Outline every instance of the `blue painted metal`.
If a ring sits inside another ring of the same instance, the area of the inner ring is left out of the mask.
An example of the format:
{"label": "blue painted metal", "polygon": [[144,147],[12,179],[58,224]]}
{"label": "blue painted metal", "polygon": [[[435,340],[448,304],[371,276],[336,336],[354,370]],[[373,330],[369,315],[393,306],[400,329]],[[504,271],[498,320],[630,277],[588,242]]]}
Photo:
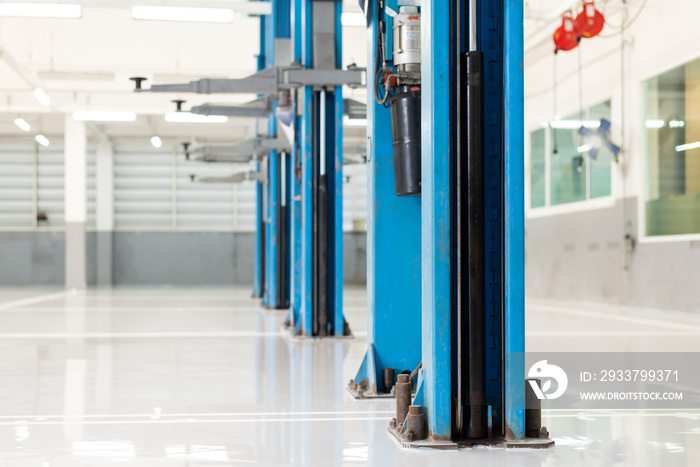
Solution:
{"label": "blue painted metal", "polygon": [[[313,335],[313,233],[312,229],[313,209],[312,201],[313,197],[313,120],[314,116],[313,107],[313,89],[307,86],[303,88],[301,105],[302,107],[300,141],[302,171],[301,182],[301,227],[302,233],[301,259],[302,263],[301,272],[301,308],[302,334],[309,336]],[[312,33],[312,10],[313,2],[309,0],[296,0],[301,2],[302,34],[302,66],[309,67],[313,66]]]}
{"label": "blue painted metal", "polygon": [[[277,283],[278,279],[279,252],[278,233],[279,223],[278,208],[280,201],[280,160],[276,151],[269,151],[267,160],[268,166],[268,180],[267,187],[268,193],[267,214],[267,225],[266,240],[267,244],[266,261],[266,290],[264,296],[263,304],[269,308],[273,308],[277,307],[278,301],[278,287]],[[268,136],[276,136],[276,118],[269,115],[267,132]]]}
{"label": "blue painted metal", "polygon": [[422,208],[423,336],[422,345],[424,377],[430,383],[425,385],[424,400],[429,436],[436,440],[449,440],[451,436],[451,364],[450,213],[450,34],[450,5],[443,0],[426,0],[423,4],[422,19]]}
{"label": "blue painted metal", "polygon": [[[395,192],[390,110],[379,104],[373,98],[375,86],[372,70],[376,55],[376,43],[377,19],[374,13],[367,31],[369,75],[367,86],[368,104],[367,109],[368,201],[367,224],[367,263],[368,349],[364,362],[372,362],[372,366],[363,363],[354,380],[358,384],[367,380],[368,394],[385,392],[381,372],[384,367],[395,368],[397,374],[407,370],[412,372],[421,361],[421,199],[417,197],[397,197]],[[376,12],[377,0],[372,1],[372,11]]]}
{"label": "blue painted metal", "polygon": [[[285,208],[289,213],[291,205],[282,202],[282,198],[289,194],[282,192],[282,186],[281,157],[286,157],[274,151],[268,151],[267,156],[268,181],[266,185],[267,203],[265,213],[266,217],[265,254],[265,291],[263,295],[263,305],[269,308],[285,308],[287,304],[285,298],[278,295],[281,286],[285,291],[289,288],[288,284],[278,284],[280,276],[289,279],[289,256],[291,248],[282,248],[282,242],[291,245],[290,236],[286,232],[279,232],[280,226],[280,206],[287,204]],[[275,39],[290,37],[290,0],[271,0],[272,14],[264,16],[261,22],[261,49],[263,53],[262,68],[268,68],[275,65]],[[277,136],[277,119],[273,114],[267,117],[267,136],[273,137]],[[287,269],[282,275],[279,270],[280,264]],[[281,263],[280,254],[288,255]]]}
{"label": "blue painted metal", "polygon": [[[290,224],[291,232],[291,273],[290,282],[292,291],[289,316],[287,321],[292,325],[292,332],[297,335],[301,329],[302,283],[302,225],[301,180],[301,160],[302,154],[300,146],[300,138],[299,131],[301,124],[301,118],[294,117],[295,141],[292,145],[290,174],[291,202]],[[302,56],[302,1],[294,0],[291,9],[291,31],[293,60],[300,63]]]}
{"label": "blue painted metal", "polygon": [[525,370],[521,360],[514,357],[525,351],[524,292],[524,200],[525,196],[524,159],[524,127],[523,62],[523,2],[519,0],[505,0],[504,29],[505,33],[504,56],[504,76],[505,119],[508,124],[505,128],[504,194],[505,210],[505,226],[504,230],[505,250],[505,353],[506,357],[505,386],[506,407],[505,414],[507,433],[511,438],[520,439],[525,436]]}
{"label": "blue painted metal", "polygon": [[[343,124],[344,104],[342,87],[338,85],[335,89],[334,114],[329,116],[332,120],[332,130],[335,134],[334,151],[330,153],[328,159],[332,166],[328,172],[330,181],[329,194],[332,198],[328,201],[332,211],[330,219],[332,219],[331,237],[334,251],[329,255],[330,265],[328,271],[335,277],[329,298],[329,305],[332,309],[332,316],[328,319],[333,325],[336,335],[344,335],[345,321],[342,311],[343,307],[343,285],[344,281],[343,264]],[[336,49],[336,68],[342,69],[342,20],[343,2],[337,2],[335,14]]]}
{"label": "blue painted metal", "polygon": [[[299,194],[301,201],[300,262],[300,274],[295,276],[295,281],[300,282],[299,294],[301,324],[300,335],[314,336],[314,300],[313,279],[314,275],[313,228],[314,174],[319,161],[315,160],[314,145],[320,142],[319,106],[314,99],[320,101],[322,94],[308,85],[301,92],[301,121],[299,135],[299,147],[301,166],[301,181]],[[325,170],[328,180],[329,205],[328,256],[328,270],[330,282],[328,289],[328,316],[334,335],[343,335],[345,321],[342,311],[343,283],[342,192],[342,114],[343,110],[342,87],[337,87],[333,93],[327,93],[324,105],[328,112],[325,120],[327,132],[325,136],[327,158]],[[314,64],[312,33],[314,4],[320,3],[309,0],[296,0],[295,11],[301,18],[301,28],[297,31],[295,18],[295,30],[301,40],[294,40],[294,51],[303,66],[311,69]],[[342,68],[342,29],[340,23],[342,4],[338,2],[335,7],[336,41],[336,67]]]}
{"label": "blue painted metal", "polygon": [[[264,183],[260,182],[255,182],[256,188],[256,222],[255,249],[255,267],[253,297],[263,298],[265,277],[264,270],[264,251],[266,247],[266,243],[264,239],[263,223],[265,218],[264,212],[261,208],[264,202],[263,190],[265,189]],[[260,44],[260,52],[257,56],[257,70],[260,71],[265,68],[265,42],[266,38],[265,29],[265,16],[260,16],[260,32],[259,36]],[[255,122],[256,135],[259,127],[259,120]],[[256,169],[260,171],[260,163],[256,163]]]}

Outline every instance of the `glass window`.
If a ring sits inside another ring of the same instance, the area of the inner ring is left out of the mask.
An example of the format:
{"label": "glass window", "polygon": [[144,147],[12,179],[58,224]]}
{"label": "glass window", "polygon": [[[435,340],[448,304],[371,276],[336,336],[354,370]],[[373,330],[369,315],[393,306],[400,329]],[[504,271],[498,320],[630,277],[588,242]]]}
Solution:
{"label": "glass window", "polygon": [[546,169],[545,165],[546,151],[545,147],[546,135],[545,128],[531,132],[531,208],[545,207],[546,202]]}
{"label": "glass window", "polygon": [[574,114],[552,124],[551,184],[551,205],[557,205],[586,200],[587,186],[587,175],[585,158],[580,154],[579,149],[583,144],[582,139],[578,132],[582,118],[580,114]]}
{"label": "glass window", "polygon": [[[582,113],[576,113],[551,123],[550,128],[535,131],[531,133],[531,208],[546,207],[547,191],[546,177],[549,176],[549,203],[553,206],[611,196],[612,192],[612,165],[614,157],[612,152],[593,137],[580,136],[579,130],[582,124],[597,133],[602,119],[611,121],[611,112],[610,101],[588,108]],[[551,137],[551,154],[546,154],[545,143],[547,136]],[[596,157],[590,157],[590,150],[593,145],[598,149]],[[549,162],[549,175],[547,175],[547,162]]]}
{"label": "glass window", "polygon": [[700,59],[645,81],[646,174],[645,206],[646,216],[646,235],[651,236],[689,234],[700,233]]}
{"label": "glass window", "polygon": [[[597,157],[594,159],[588,158],[590,177],[590,199],[612,196],[612,172],[611,168],[614,157],[613,153],[606,147],[604,146],[599,149]],[[608,101],[592,107],[589,111],[588,120],[591,122],[599,122],[603,119],[611,121],[611,109],[610,102]]]}

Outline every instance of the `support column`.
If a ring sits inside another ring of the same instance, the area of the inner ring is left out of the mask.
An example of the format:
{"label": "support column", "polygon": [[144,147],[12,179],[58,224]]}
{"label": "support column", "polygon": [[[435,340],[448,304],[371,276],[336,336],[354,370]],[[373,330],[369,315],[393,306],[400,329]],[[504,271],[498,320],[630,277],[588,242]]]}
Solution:
{"label": "support column", "polygon": [[97,284],[101,286],[112,286],[112,239],[114,227],[114,194],[113,145],[108,142],[103,142],[98,145],[96,160],[96,213],[97,241]]}
{"label": "support column", "polygon": [[[396,376],[406,370],[413,371],[421,361],[421,197],[400,197],[396,196],[390,110],[374,100],[376,80],[367,79],[367,108],[368,201],[367,216],[367,335],[367,353],[358,374],[350,384],[351,393],[358,386],[363,390],[362,397],[389,395],[391,388],[384,386],[382,371],[384,367],[394,368]],[[378,0],[373,0],[365,5],[372,12],[367,34],[368,52],[368,64],[375,64],[377,49],[377,31],[379,24]],[[381,15],[388,23],[386,29],[391,32],[391,18]],[[394,66],[391,59],[386,65]]]}
{"label": "support column", "polygon": [[86,244],[85,231],[86,209],[86,130],[84,122],[74,120],[69,114],[65,121],[65,159],[64,166],[65,194],[64,198],[65,208],[65,280],[66,288],[73,289],[85,289],[87,284],[86,269]]}
{"label": "support column", "polygon": [[522,439],[525,435],[525,370],[521,355],[525,352],[524,245],[524,134],[523,123],[524,119],[523,46],[523,2],[516,0],[505,0],[504,28],[506,32],[504,44],[504,80],[505,124],[504,177],[504,198],[505,220],[504,232],[505,248],[504,260],[505,270],[504,276],[505,290],[504,309],[505,323],[505,385],[506,407],[505,411],[506,435],[509,439]]}
{"label": "support column", "polygon": [[450,257],[451,253],[450,224],[450,87],[450,48],[446,46],[450,41],[450,4],[441,0],[427,0],[423,3],[422,18],[422,196],[422,275],[423,332],[422,347],[424,378],[431,383],[425,386],[424,405],[431,439],[444,441],[451,439],[451,282]]}

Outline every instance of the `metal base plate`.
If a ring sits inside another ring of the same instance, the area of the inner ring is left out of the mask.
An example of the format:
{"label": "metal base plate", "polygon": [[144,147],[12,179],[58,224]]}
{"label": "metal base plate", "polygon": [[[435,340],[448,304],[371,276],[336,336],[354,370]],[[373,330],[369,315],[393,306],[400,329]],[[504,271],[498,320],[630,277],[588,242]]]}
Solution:
{"label": "metal base plate", "polygon": [[526,438],[526,439],[510,441],[503,438],[498,438],[475,440],[444,441],[424,440],[409,441],[402,439],[400,435],[395,428],[389,427],[388,432],[391,438],[403,449],[420,449],[418,448],[445,450],[454,450],[463,448],[484,447],[507,449],[547,449],[555,444],[552,439]]}
{"label": "metal base plate", "polygon": [[354,389],[349,383],[346,387],[347,392],[356,400],[389,399],[395,399],[395,393],[382,393],[378,394],[372,391],[362,389],[359,385]]}
{"label": "metal base plate", "polygon": [[318,336],[310,336],[302,334],[295,334],[292,327],[288,327],[283,324],[280,328],[281,332],[289,339],[293,341],[320,341],[347,340],[354,339],[352,333],[343,336],[339,336],[335,335],[322,337]]}
{"label": "metal base plate", "polygon": [[458,444],[451,441],[438,441],[426,439],[425,440],[409,441],[403,440],[395,428],[389,427],[388,430],[389,435],[398,445],[401,449],[418,449],[420,448],[442,450],[456,450],[460,447]]}

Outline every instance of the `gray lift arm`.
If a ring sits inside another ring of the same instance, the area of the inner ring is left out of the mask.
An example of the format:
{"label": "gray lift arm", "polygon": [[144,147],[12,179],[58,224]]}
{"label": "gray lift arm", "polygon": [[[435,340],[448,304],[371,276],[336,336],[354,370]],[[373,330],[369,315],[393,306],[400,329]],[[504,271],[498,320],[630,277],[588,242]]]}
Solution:
{"label": "gray lift arm", "polygon": [[347,70],[327,69],[305,69],[297,65],[283,67],[272,67],[261,71],[246,78],[238,79],[212,79],[206,78],[181,84],[171,84],[153,85],[149,88],[143,88],[142,83],[147,79],[143,77],[134,77],[129,79],[135,82],[135,92],[157,92],[211,94],[220,93],[235,93],[276,94],[280,91],[306,86],[328,87],[347,85],[351,87],[359,87],[365,84],[363,77],[366,70],[355,66],[350,66]]}

